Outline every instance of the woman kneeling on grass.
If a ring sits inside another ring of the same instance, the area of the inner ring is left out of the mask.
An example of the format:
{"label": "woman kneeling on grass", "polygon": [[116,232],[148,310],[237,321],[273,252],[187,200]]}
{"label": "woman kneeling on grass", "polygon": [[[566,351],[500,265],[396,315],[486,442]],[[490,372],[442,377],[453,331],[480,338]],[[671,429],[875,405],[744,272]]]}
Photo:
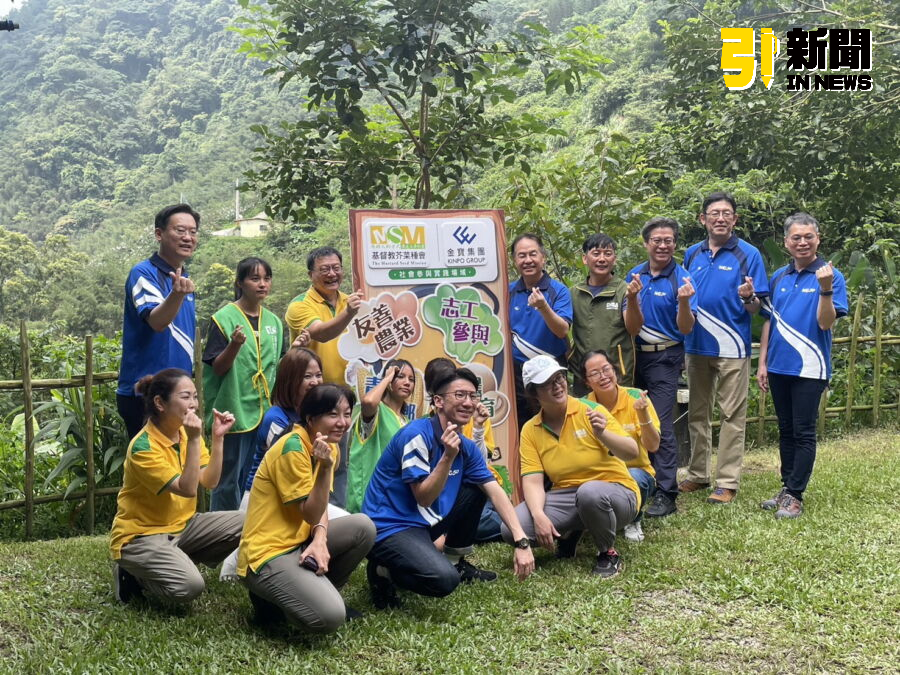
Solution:
{"label": "woman kneeling on grass", "polygon": [[[565,369],[552,357],[541,355],[528,360],[523,367],[523,380],[528,394],[537,400],[542,410],[524,425],[521,433],[520,452],[522,483],[525,501],[515,509],[527,536],[549,551],[554,549],[556,539],[561,539],[559,557],[572,557],[576,541],[569,540],[571,547],[567,550],[562,536],[588,529],[599,551],[592,573],[608,579],[622,570],[621,558],[613,546],[617,530],[634,520],[640,505],[639,489],[624,463],[638,456],[637,444],[604,407],[569,396]],[[505,541],[512,543],[511,532],[504,525],[500,530]],[[545,491],[545,476],[553,483],[550,491]]]}
{"label": "woman kneeling on grass", "polygon": [[190,602],[202,592],[205,583],[194,562],[215,566],[238,544],[244,515],[236,510],[195,514],[198,484],[210,490],[218,484],[222,465],[223,438],[234,422],[232,414],[213,411],[212,452],[208,451],[201,435],[202,423],[197,414],[198,400],[196,389],[188,374],[178,369],[167,369],[139,381],[135,388],[144,398],[148,422],[129,445],[124,466],[124,485],[118,496],[118,508],[112,528],[110,549],[114,561],[114,589],[117,600],[126,602],[143,592],[177,603]]}
{"label": "woman kneeling on grass", "polygon": [[350,425],[354,395],[348,388],[331,383],[314,386],[306,395],[300,407],[300,424],[273,444],[260,464],[252,485],[247,516],[239,550],[238,573],[248,588],[258,623],[269,623],[283,616],[291,623],[315,633],[332,632],[359,613],[345,606],[339,591],[374,543],[375,527],[367,516],[360,514],[349,515],[329,522],[327,514],[328,498],[339,453],[338,443]]}
{"label": "woman kneeling on grass", "polygon": [[[625,431],[638,445],[638,456],[626,462],[629,472],[638,484],[642,505],[646,504],[656,490],[655,472],[648,453],[655,453],[660,445],[659,418],[645,390],[618,386],[615,369],[604,350],[596,350],[587,353],[582,363],[584,381],[591,389],[588,399],[605,407],[622,426]],[[625,525],[624,532],[626,539],[633,542],[643,541],[644,537],[641,524],[642,511],[639,511],[634,521]]]}

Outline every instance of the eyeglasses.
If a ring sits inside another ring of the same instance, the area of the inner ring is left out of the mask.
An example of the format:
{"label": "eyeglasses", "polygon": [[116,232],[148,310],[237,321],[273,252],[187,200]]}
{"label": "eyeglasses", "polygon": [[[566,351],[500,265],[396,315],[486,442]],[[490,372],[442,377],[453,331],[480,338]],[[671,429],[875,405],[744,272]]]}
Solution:
{"label": "eyeglasses", "polygon": [[669,246],[674,245],[676,239],[672,238],[652,237],[647,240],[655,246],[663,246],[661,245]]}
{"label": "eyeglasses", "polygon": [[718,218],[720,217],[727,220],[732,218],[735,214],[735,211],[725,210],[716,210],[705,213],[708,216],[714,218]]}
{"label": "eyeglasses", "polygon": [[615,375],[615,370],[611,365],[607,364],[608,365],[602,367],[597,370],[592,370],[586,374],[587,379],[595,379],[601,375],[610,376]]}
{"label": "eyeglasses", "polygon": [[793,235],[788,238],[792,243],[799,243],[802,241],[809,242],[813,242],[816,238],[817,234],[809,233],[804,235]]}
{"label": "eyeglasses", "polygon": [[337,274],[342,271],[342,264],[336,264],[334,265],[316,267],[315,271],[320,274],[326,274],[330,272]]}
{"label": "eyeglasses", "polygon": [[457,390],[450,392],[446,392],[442,394],[435,394],[444,397],[451,397],[458,402],[462,402],[469,398],[474,403],[478,403],[480,400],[480,394],[476,391],[472,391]]}
{"label": "eyeglasses", "polygon": [[567,383],[566,375],[562,372],[559,372],[556,374],[547,381],[537,386],[548,389],[557,386],[557,385]]}
{"label": "eyeglasses", "polygon": [[189,236],[193,238],[197,238],[198,230],[196,229],[191,229],[180,227],[175,227],[177,228],[172,228],[172,232],[179,237]]}

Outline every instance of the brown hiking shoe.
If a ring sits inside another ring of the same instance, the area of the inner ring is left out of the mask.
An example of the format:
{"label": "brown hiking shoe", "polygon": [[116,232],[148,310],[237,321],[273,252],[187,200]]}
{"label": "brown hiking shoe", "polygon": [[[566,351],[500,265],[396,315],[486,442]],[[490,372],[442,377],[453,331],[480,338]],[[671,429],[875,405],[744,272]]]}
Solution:
{"label": "brown hiking shoe", "polygon": [[775,519],[791,519],[799,517],[803,511],[802,501],[787,493],[785,493],[780,504],[778,509],[775,514]]}
{"label": "brown hiking shoe", "polygon": [[678,486],[679,492],[684,493],[689,493],[709,488],[709,483],[701,483],[690,480],[683,480]]}
{"label": "brown hiking shoe", "polygon": [[707,502],[711,504],[730,504],[735,498],[737,491],[732,489],[716,487],[709,497],[707,498]]}
{"label": "brown hiking shoe", "polygon": [[787,494],[786,488],[782,488],[778,493],[771,498],[763,501],[760,505],[761,509],[774,511],[778,509],[785,494]]}

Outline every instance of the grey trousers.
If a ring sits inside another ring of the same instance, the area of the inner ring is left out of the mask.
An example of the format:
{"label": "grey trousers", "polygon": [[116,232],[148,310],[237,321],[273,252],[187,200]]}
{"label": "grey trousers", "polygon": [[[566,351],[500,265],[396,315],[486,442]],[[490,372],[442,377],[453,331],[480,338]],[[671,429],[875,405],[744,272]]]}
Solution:
{"label": "grey trousers", "polygon": [[320,633],[332,632],[341,626],[346,618],[346,608],[339,591],[346,583],[353,571],[370,550],[374,542],[376,531],[373,522],[365,514],[351,514],[329,522],[327,544],[330,555],[329,570],[323,577],[299,566],[299,558],[303,548],[270,560],[257,574],[249,570],[243,580],[249,591],[278,606],[284,613],[288,621],[311,632]]}
{"label": "grey trousers", "polygon": [[238,511],[221,511],[197,514],[190,521],[184,531],[179,534],[160,534],[137,537],[122,547],[118,564],[137,579],[144,590],[152,595],[174,603],[186,603],[191,601],[203,591],[205,584],[196,564],[200,562],[212,567],[219,564],[234,548],[239,542],[245,514]]}
{"label": "grey trousers", "polygon": [[[637,497],[633,491],[617,483],[596,480],[587,482],[577,487],[554,490],[546,493],[544,511],[556,529],[564,536],[570,532],[585,529],[589,531],[599,551],[604,552],[613,547],[617,530],[632,522],[637,514]],[[536,538],[533,520],[526,503],[522,502],[516,508],[516,513],[527,537],[532,540]],[[506,543],[512,543],[512,534],[505,524],[501,526],[501,534]]]}

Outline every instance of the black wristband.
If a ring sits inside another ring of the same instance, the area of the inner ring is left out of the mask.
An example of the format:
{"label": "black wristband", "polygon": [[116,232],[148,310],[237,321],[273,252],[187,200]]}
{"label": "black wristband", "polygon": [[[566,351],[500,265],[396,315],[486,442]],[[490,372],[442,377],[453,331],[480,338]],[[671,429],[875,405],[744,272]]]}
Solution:
{"label": "black wristband", "polygon": [[752,304],[756,297],[756,296],[757,295],[753,294],[750,296],[746,297],[740,296],[743,303],[744,304]]}
{"label": "black wristband", "polygon": [[830,290],[826,291],[820,291],[820,296],[827,297],[831,296],[835,293],[834,292],[833,290]]}

